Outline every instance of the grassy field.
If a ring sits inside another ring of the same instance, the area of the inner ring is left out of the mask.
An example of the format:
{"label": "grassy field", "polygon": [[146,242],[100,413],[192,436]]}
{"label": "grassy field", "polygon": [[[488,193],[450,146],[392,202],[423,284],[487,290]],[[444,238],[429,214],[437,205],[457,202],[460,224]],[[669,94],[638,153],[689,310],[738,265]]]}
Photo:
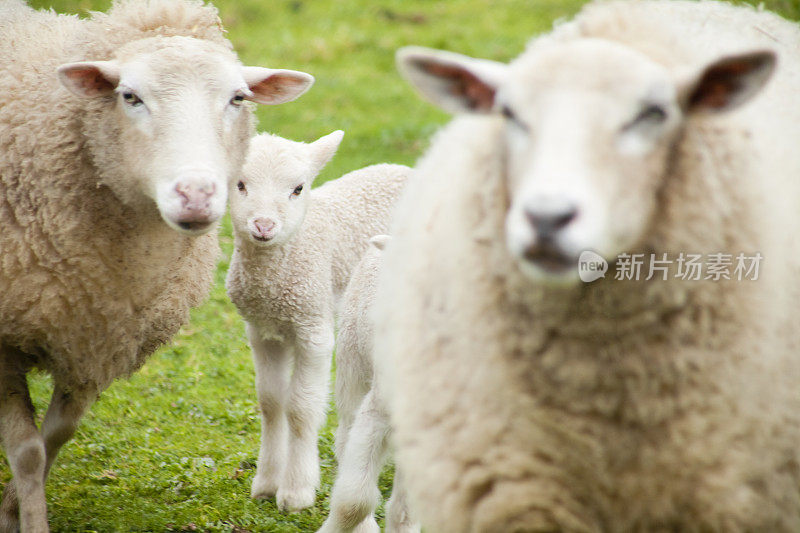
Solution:
{"label": "grassy field", "polygon": [[[230,224],[226,219],[220,238],[224,252],[210,300],[192,313],[192,319],[170,346],[161,349],[135,377],[112,385],[86,417],[74,440],[64,448],[47,484],[51,527],[55,531],[276,531],[314,531],[327,515],[327,499],[335,471],[332,440],[337,418],[332,410],[319,441],[323,467],[322,487],[314,508],[297,514],[279,513],[273,501],[254,502],[248,497],[260,438],[252,364],[241,321],[225,294],[223,282],[232,248]],[[318,78],[311,91],[292,104],[259,110],[260,129],[307,142],[338,128],[347,132],[339,152],[318,183],[364,165],[385,161],[412,164],[426,147],[428,138],[448,117],[419,100],[395,72],[393,56],[398,47],[414,43],[507,61],[520,52],[529,36],[548,29],[554,19],[573,15],[583,2],[579,0],[456,0],[442,3],[428,0],[218,0],[218,6],[228,34],[245,64],[305,70]],[[30,4],[68,13],[107,8],[107,0],[33,0]],[[30,380],[38,410],[44,412],[51,384],[45,375],[33,375]],[[800,16],[798,1],[776,0],[766,4],[794,17]],[[385,496],[391,488],[391,470],[385,472],[380,483]],[[0,460],[0,484],[11,478],[5,462]]]}

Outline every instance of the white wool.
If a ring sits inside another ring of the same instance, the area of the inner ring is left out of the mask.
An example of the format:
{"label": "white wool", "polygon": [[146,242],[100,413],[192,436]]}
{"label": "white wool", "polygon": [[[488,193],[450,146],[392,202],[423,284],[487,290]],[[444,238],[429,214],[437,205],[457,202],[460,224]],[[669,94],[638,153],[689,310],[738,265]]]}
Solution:
{"label": "white wool", "polygon": [[[800,292],[799,233],[800,113],[794,103],[800,83],[798,27],[772,14],[715,2],[597,2],[547,36],[536,40],[510,66],[516,76],[529,75],[536,83],[500,86],[496,97],[511,108],[506,120],[483,105],[488,91],[468,93],[460,102],[457,83],[449,92],[432,82],[422,89],[445,105],[477,108],[491,114],[457,118],[437,135],[400,201],[380,276],[375,309],[378,374],[388,393],[398,468],[402,469],[413,512],[433,531],[629,531],[633,530],[796,531],[800,526],[800,399],[799,336],[794,317]],[[514,245],[529,237],[507,229],[525,224],[507,220],[526,195],[544,182],[561,195],[596,185],[597,194],[574,198],[584,210],[596,204],[609,212],[600,234],[582,233],[587,240],[618,236],[606,243],[608,252],[762,253],[759,281],[616,281],[612,266],[606,278],[587,285],[542,274]],[[683,83],[718,58],[766,48],[778,56],[776,72],[759,93],[733,111],[700,113],[665,92],[669,132],[655,136],[660,156],[651,158],[643,140],[659,127],[649,123],[637,131],[642,143],[612,142],[630,133],[618,121],[635,116],[629,93],[639,82],[672,80],[679,95],[691,92]],[[485,83],[502,79],[503,68],[464,61]],[[547,61],[551,67],[543,71],[526,70]],[[623,150],[630,165],[618,165]],[[554,92],[546,105],[536,99]]]}

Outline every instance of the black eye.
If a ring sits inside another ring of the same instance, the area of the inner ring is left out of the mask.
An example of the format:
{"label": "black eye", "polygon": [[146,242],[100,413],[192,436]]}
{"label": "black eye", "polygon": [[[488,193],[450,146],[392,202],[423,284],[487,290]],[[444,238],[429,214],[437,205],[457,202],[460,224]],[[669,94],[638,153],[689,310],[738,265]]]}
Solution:
{"label": "black eye", "polygon": [[299,196],[303,189],[303,185],[301,184],[294,188],[294,189],[292,194],[295,196]]}
{"label": "black eye", "polygon": [[230,100],[230,104],[234,106],[241,106],[245,98],[244,95],[238,94],[237,94]]}
{"label": "black eye", "polygon": [[503,106],[501,110],[503,117],[512,122],[517,126],[523,130],[528,131],[528,126],[519,119],[511,109],[507,106]]}
{"label": "black eye", "polygon": [[143,104],[143,101],[134,93],[130,91],[126,91],[122,93],[122,97],[125,103],[133,107],[137,107]]}
{"label": "black eye", "polygon": [[239,181],[237,184],[237,189],[242,192],[244,192],[247,190],[243,181]]}

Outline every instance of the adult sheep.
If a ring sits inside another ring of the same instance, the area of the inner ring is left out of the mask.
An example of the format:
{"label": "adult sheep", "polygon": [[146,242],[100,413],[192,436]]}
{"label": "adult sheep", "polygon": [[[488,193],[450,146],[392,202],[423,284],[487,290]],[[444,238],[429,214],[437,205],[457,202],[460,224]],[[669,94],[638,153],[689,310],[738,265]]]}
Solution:
{"label": "adult sheep", "polygon": [[[60,447],[71,437],[84,411],[115,378],[132,373],[187,320],[189,308],[202,302],[209,288],[217,253],[215,224],[225,211],[228,180],[239,172],[253,128],[250,110],[243,100],[274,105],[294,99],[310,86],[314,78],[304,73],[242,66],[226,41],[216,9],[199,1],[117,1],[108,13],[95,13],[88,19],[35,11],[18,1],[6,1],[0,8],[0,246],[0,435],[14,479],[6,488],[0,509],[0,531],[47,531],[44,480]],[[54,377],[54,393],[40,432],[36,430],[25,374],[33,367],[43,368]]]}
{"label": "adult sheep", "polygon": [[[423,94],[449,111],[469,113],[444,128],[418,166],[397,211],[376,300],[376,359],[392,361],[380,374],[389,385],[398,466],[403,470],[413,511],[433,531],[791,531],[800,530],[800,334],[795,313],[800,296],[800,244],[797,215],[800,210],[800,103],[800,30],[773,14],[719,2],[598,2],[532,45],[509,65],[422,49],[407,49],[399,54],[400,68]],[[680,253],[702,253],[710,266],[716,253],[762,258],[758,279],[726,280],[704,271],[698,281],[676,276]],[[675,262],[667,273],[626,280],[623,253],[666,254]],[[612,261],[621,256],[606,277],[587,285],[577,280],[578,257],[589,249]]]}

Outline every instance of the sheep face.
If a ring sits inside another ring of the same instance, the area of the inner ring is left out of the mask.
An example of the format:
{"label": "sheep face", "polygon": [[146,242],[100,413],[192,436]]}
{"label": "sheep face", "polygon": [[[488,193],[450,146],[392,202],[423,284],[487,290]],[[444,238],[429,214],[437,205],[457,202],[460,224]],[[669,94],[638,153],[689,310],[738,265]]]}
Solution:
{"label": "sheep face", "polygon": [[240,177],[231,188],[231,215],[235,232],[240,241],[253,243],[262,246],[279,246],[291,240],[302,225],[310,200],[311,187],[316,176],[335,153],[343,136],[343,132],[338,130],[309,144],[297,142],[266,134],[258,135],[251,140],[249,153]]}
{"label": "sheep face", "polygon": [[640,245],[656,209],[657,193],[669,168],[669,159],[688,118],[694,113],[727,111],[746,101],[764,85],[773,69],[774,55],[770,52],[756,52],[723,58],[701,68],[675,74],[639,52],[613,42],[594,39],[578,39],[572,42],[534,47],[507,66],[448,53],[414,48],[403,50],[398,57],[401,71],[430,99],[449,111],[496,114],[505,117],[505,132],[502,140],[510,201],[505,227],[507,249],[527,275],[552,282],[576,284],[578,259],[583,250],[592,250],[609,260]]}
{"label": "sheep face", "polygon": [[164,221],[179,232],[195,235],[209,231],[225,212],[229,183],[239,171],[243,162],[251,129],[250,112],[243,100],[275,105],[296,98],[312,84],[314,78],[304,73],[241,66],[233,53],[217,44],[186,37],[156,37],[133,42],[119,49],[114,60],[61,65],[58,72],[61,83],[74,94],[93,100],[91,110],[104,118],[96,130],[88,132],[88,141],[95,163],[105,178],[105,182],[124,203],[132,205],[155,205]]}

